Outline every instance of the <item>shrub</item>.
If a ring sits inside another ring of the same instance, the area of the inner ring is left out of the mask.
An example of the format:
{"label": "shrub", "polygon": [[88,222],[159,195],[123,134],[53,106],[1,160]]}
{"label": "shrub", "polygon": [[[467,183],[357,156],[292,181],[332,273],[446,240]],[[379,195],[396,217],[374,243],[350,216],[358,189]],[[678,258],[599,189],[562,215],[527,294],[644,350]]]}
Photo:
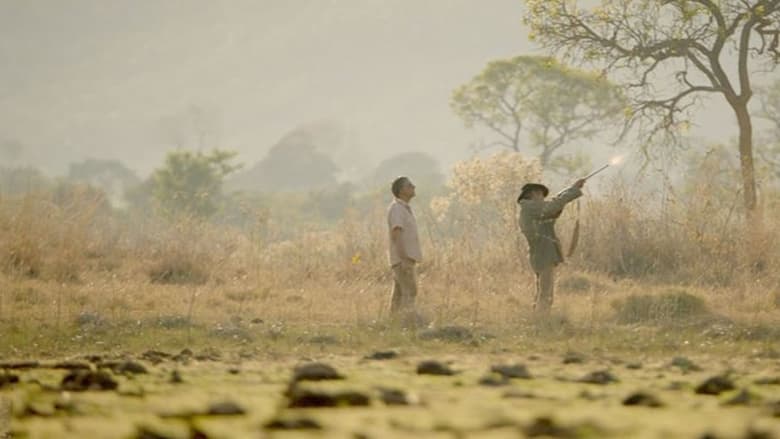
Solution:
{"label": "shrub", "polygon": [[634,323],[658,323],[680,321],[687,319],[704,317],[710,313],[703,299],[683,291],[670,291],[659,295],[642,294],[629,296],[626,300],[613,302],[616,313],[616,318],[619,323],[629,324]]}
{"label": "shrub", "polygon": [[197,262],[193,256],[185,253],[179,254],[167,254],[149,268],[149,277],[152,283],[173,284],[204,284],[208,279],[208,275],[202,265]]}
{"label": "shrub", "polygon": [[42,257],[41,250],[36,242],[29,236],[21,234],[14,234],[12,239],[6,242],[2,249],[2,262],[3,271],[9,274],[32,278],[36,278],[40,275],[42,267]]}
{"label": "shrub", "polygon": [[166,329],[174,329],[185,328],[190,325],[190,320],[187,316],[181,315],[162,315],[152,320],[152,324]]}
{"label": "shrub", "polygon": [[145,226],[150,228],[153,232],[142,237],[136,244],[139,259],[146,261],[146,272],[151,283],[170,284],[205,284],[214,272],[216,260],[220,255],[220,251],[225,244],[222,236],[214,233],[214,228],[207,223],[194,219],[182,219],[175,223],[170,223],[153,221]]}
{"label": "shrub", "polygon": [[579,293],[588,291],[594,286],[588,278],[584,276],[580,275],[571,275],[562,278],[559,284],[559,287],[562,292],[577,292]]}
{"label": "shrub", "polygon": [[218,211],[223,198],[222,186],[225,177],[240,167],[228,163],[234,158],[235,153],[219,150],[215,150],[208,154],[200,152],[194,153],[187,151],[177,151],[169,153],[166,159],[165,166],[156,170],[152,177],[152,192],[163,211],[173,216],[182,215],[200,217],[209,217]]}

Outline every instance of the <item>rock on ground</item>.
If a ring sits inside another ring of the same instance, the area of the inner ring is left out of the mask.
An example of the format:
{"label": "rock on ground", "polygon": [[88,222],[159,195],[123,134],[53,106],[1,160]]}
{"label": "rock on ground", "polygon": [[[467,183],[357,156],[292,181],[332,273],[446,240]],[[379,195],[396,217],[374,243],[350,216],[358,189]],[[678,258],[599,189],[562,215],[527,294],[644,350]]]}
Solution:
{"label": "rock on ground", "polygon": [[434,360],[427,360],[419,363],[417,367],[417,374],[426,375],[434,375],[447,376],[454,375],[455,371],[445,364]]}
{"label": "rock on ground", "polygon": [[735,389],[734,383],[726,376],[718,375],[709,378],[696,387],[695,391],[697,394],[714,395],[718,395],[726,391],[733,390]]}
{"label": "rock on ground", "polygon": [[308,418],[292,418],[288,419],[274,419],[268,422],[263,427],[268,430],[321,430],[322,426],[315,420]]}
{"label": "rock on ground", "polygon": [[348,391],[328,392],[320,390],[315,390],[296,388],[290,393],[288,407],[291,408],[310,408],[333,407],[345,407],[366,406],[370,405],[370,398],[366,395],[362,393],[354,391]]}
{"label": "rock on ground", "polygon": [[579,382],[592,384],[605,385],[611,383],[619,381],[612,373],[606,370],[602,370],[600,371],[595,371],[588,374],[578,380]]}
{"label": "rock on ground", "polygon": [[75,370],[68,373],[63,379],[61,383],[61,390],[72,391],[105,390],[115,390],[119,385],[108,372],[101,371]]}
{"label": "rock on ground", "polygon": [[386,360],[398,358],[399,354],[396,350],[386,350],[384,351],[376,351],[371,354],[364,357],[364,359],[371,360]]}
{"label": "rock on ground", "polygon": [[309,381],[336,380],[344,379],[344,376],[338,373],[335,368],[325,363],[313,362],[298,366],[293,370],[292,382]]}
{"label": "rock on ground", "polygon": [[208,415],[214,415],[227,416],[242,415],[246,413],[245,409],[236,403],[231,401],[222,401],[210,405],[207,412]]}
{"label": "rock on ground", "polygon": [[663,403],[654,395],[644,392],[635,392],[630,395],[623,400],[622,404],[626,406],[638,406],[651,407],[655,408],[663,406]]}
{"label": "rock on ground", "polygon": [[491,371],[499,374],[507,378],[528,379],[532,379],[531,375],[527,369],[525,365],[519,364],[514,364],[510,365],[494,365],[491,367]]}

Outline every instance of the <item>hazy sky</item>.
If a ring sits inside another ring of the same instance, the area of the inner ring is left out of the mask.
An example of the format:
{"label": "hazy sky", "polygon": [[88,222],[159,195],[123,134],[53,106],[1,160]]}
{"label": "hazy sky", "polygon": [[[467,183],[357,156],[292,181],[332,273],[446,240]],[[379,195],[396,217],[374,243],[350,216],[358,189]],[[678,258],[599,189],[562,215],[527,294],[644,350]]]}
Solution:
{"label": "hazy sky", "polygon": [[[121,159],[143,174],[158,164],[173,142],[165,121],[174,120],[194,105],[204,110],[206,120],[203,124],[221,146],[238,151],[242,161],[252,165],[283,135],[299,124],[325,120],[343,125],[364,156],[374,162],[397,152],[416,150],[432,153],[446,165],[468,155],[468,145],[475,138],[450,111],[448,103],[452,89],[472,77],[491,59],[533,52],[521,23],[523,3],[516,0],[0,0],[0,138],[18,139],[51,172],[63,173],[69,162],[89,157]],[[732,134],[734,124],[729,113],[708,114],[700,120],[702,132],[716,138]]]}

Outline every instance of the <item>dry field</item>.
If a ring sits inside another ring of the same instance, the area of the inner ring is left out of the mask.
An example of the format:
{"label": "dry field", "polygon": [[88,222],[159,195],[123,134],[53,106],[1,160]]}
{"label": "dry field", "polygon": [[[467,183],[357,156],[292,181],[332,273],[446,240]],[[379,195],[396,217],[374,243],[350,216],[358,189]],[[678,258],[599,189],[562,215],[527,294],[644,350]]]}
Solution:
{"label": "dry field", "polygon": [[[338,437],[552,437],[755,438],[780,436],[780,260],[777,197],[763,200],[764,224],[747,232],[734,194],[714,183],[709,173],[692,174],[682,190],[642,193],[625,184],[581,201],[581,239],[575,255],[560,269],[553,315],[539,318],[531,310],[533,279],[514,225],[513,182],[534,179],[535,170],[501,154],[486,162],[472,161],[455,169],[448,196],[415,201],[427,258],[420,268],[420,326],[410,331],[389,325],[385,312],[391,280],[385,262],[384,195],[350,209],[338,223],[325,227],[266,216],[240,225],[115,212],[91,191],[0,199],[0,437],[259,437],[303,434]],[[329,364],[342,379],[319,380],[294,375],[296,367],[314,362]],[[443,376],[417,374],[421,362],[434,359],[454,372]],[[558,225],[566,241],[575,217],[569,209]],[[365,359],[376,351],[393,352],[388,359]],[[519,366],[500,372],[490,372],[493,366]]]}
{"label": "dry field", "polygon": [[[248,333],[267,340],[237,344],[220,342],[202,334],[197,337],[217,346],[182,350],[112,351],[55,358],[32,356],[33,361],[2,361],[0,400],[5,411],[3,425],[10,437],[201,438],[277,437],[309,435],[316,437],[402,437],[715,438],[762,438],[780,435],[780,361],[775,342],[736,341],[726,327],[705,335],[687,329],[685,340],[677,342],[680,331],[659,332],[636,329],[623,333],[624,350],[587,337],[572,337],[562,326],[546,324],[498,335],[457,326],[410,333],[378,328],[363,328],[358,335],[337,331],[272,335],[260,323],[247,326]],[[566,351],[560,339],[579,349]],[[401,346],[371,350],[369,346]]]}

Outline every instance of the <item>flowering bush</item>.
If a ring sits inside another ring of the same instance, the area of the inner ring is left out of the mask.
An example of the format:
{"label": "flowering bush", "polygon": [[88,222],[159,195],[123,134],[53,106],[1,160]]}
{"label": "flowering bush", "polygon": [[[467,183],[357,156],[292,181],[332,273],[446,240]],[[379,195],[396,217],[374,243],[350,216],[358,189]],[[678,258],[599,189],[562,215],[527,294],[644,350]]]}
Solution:
{"label": "flowering bush", "polygon": [[454,167],[448,183],[449,193],[445,196],[433,198],[430,205],[433,216],[437,222],[438,230],[442,235],[442,240],[449,243],[448,248],[463,247],[458,252],[477,257],[482,253],[515,258],[517,254],[516,239],[517,235],[516,224],[517,206],[515,201],[523,184],[530,181],[538,181],[541,177],[541,169],[536,160],[529,160],[520,153],[505,151],[488,157],[476,157],[457,163]]}

